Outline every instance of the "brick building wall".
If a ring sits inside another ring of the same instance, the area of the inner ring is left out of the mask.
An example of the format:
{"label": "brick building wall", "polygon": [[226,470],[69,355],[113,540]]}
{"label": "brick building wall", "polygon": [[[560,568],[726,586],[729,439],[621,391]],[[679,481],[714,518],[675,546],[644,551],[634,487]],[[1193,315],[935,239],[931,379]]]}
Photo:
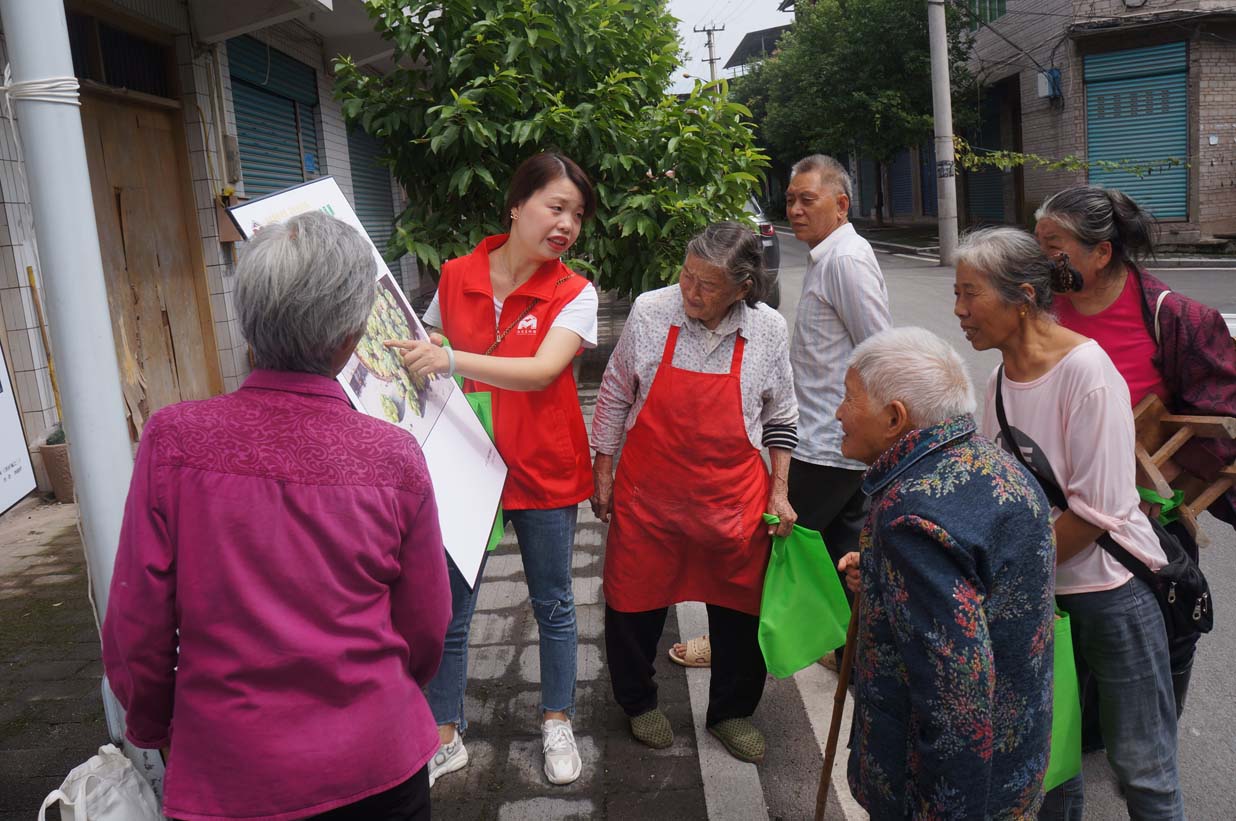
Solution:
{"label": "brick building wall", "polygon": [[[1084,153],[1084,87],[1080,61],[1073,44],[1066,35],[1066,26],[1074,5],[1072,0],[1009,0],[1005,15],[975,32],[975,46],[971,66],[982,84],[988,87],[1015,74],[1020,93],[1022,152],[1054,160]],[[1011,192],[1010,197],[1020,196],[1022,214],[1028,220],[1046,197],[1063,188],[1084,181],[1085,172],[1028,168],[1024,170],[1022,190]],[[1041,68],[1058,68],[1061,74],[1062,98],[1038,97],[1038,77]],[[1006,214],[1010,220],[1014,212],[1006,201]]]}
{"label": "brick building wall", "polygon": [[1236,234],[1236,25],[1213,31],[1224,39],[1202,35],[1194,44],[1195,57],[1190,67],[1196,66],[1199,102],[1196,157],[1199,221],[1200,232],[1205,235]]}
{"label": "brick building wall", "polygon": [[[1053,159],[1087,156],[1084,68],[1084,55],[1183,40],[1189,41],[1189,132],[1190,138],[1189,219],[1163,224],[1163,239],[1170,242],[1191,242],[1217,234],[1236,233],[1236,20],[1207,12],[1233,12],[1231,0],[1149,0],[1138,9],[1128,9],[1121,0],[1008,0],[1006,14],[986,27],[977,30],[971,66],[984,86],[992,86],[1015,74],[1020,87],[1021,143],[1023,152]],[[1023,214],[1029,217],[1045,197],[1063,188],[1087,181],[1087,172],[1026,168],[1021,193]],[[1069,32],[1069,27],[1116,18],[1150,19],[1162,14],[1171,15],[1171,22],[1102,33]],[[1042,67],[1060,70],[1062,99],[1038,97],[1038,74]]]}

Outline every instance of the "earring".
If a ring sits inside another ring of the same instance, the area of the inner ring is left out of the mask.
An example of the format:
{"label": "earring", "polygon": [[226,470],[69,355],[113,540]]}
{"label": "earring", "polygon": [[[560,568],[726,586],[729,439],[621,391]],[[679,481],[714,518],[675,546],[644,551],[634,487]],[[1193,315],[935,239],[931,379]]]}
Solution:
{"label": "earring", "polygon": [[1022,308],[1019,312],[1020,317],[1024,317],[1028,314],[1025,308]]}
{"label": "earring", "polygon": [[518,217],[516,213],[515,213],[513,209],[510,213],[510,219],[513,221],[518,219]]}

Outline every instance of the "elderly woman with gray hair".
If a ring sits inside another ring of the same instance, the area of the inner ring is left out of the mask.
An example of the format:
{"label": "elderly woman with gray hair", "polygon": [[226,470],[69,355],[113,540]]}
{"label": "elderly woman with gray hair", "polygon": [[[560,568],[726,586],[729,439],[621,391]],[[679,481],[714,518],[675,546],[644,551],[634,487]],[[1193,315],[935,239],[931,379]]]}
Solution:
{"label": "elderly woman with gray hair", "polygon": [[[593,512],[609,524],[604,572],[606,645],[614,695],[630,719],[632,734],[653,748],[669,747],[674,737],[669,720],[658,707],[653,662],[669,605],[690,599],[707,603],[713,653],[707,726],[737,758],[755,763],[763,760],[765,739],[749,720],[761,697],[767,672],[756,636],[763,578],[770,549],[769,530],[761,518],[766,511],[779,517],[778,532],[788,532],[796,518],[786,496],[789,456],[796,443],[797,414],[784,318],[760,301],[768,286],[758,237],[744,224],[724,222],[711,225],[689,243],[677,284],[641,295],[635,302],[600,386],[591,435],[595,450]],[[760,454],[763,447],[770,449],[772,477]],[[613,464],[621,446],[616,477]]]}
{"label": "elderly woman with gray hair", "polygon": [[317,211],[267,226],[246,244],[237,270],[236,306],[257,366],[240,389],[228,395],[170,406],[152,415],[143,432],[126,507],[103,632],[105,672],[126,712],[126,737],[139,748],[163,748],[167,759],[164,813],[174,819],[429,819],[428,763],[438,746],[437,729],[421,689],[439,666],[451,603],[435,498],[417,441],[393,425],[353,411],[335,378],[357,345],[374,301],[376,267],[372,248],[353,228]]}
{"label": "elderly woman with gray hair", "polygon": [[846,394],[836,413],[844,431],[843,455],[870,465],[861,487],[871,500],[871,511],[861,537],[861,552],[846,555],[839,564],[852,590],[862,593],[855,659],[855,700],[848,778],[853,794],[876,821],[908,818],[1021,819],[1033,816],[1042,801],[1042,781],[1048,761],[1052,703],[1053,568],[1054,554],[1048,502],[1025,470],[992,442],[976,435],[974,393],[961,356],[938,337],[920,328],[897,328],[869,337],[854,350],[845,379]]}
{"label": "elderly woman with gray hair", "polygon": [[[955,314],[974,349],[1001,351],[1002,363],[989,380],[983,430],[1011,452],[1018,451],[1045,487],[1058,486],[1066,509],[1056,511],[1053,524],[1056,540],[1055,592],[1058,606],[1070,615],[1075,654],[1095,680],[1101,702],[1100,722],[1108,756],[1133,819],[1181,819],[1184,815],[1177,765],[1177,722],[1164,620],[1154,592],[1098,540],[1105,534],[1133,558],[1155,571],[1167,562],[1157,536],[1141,508],[1135,473],[1135,436],[1129,388],[1107,353],[1094,341],[1059,325],[1052,313],[1054,293],[1079,290],[1082,276],[1063,259],[1049,260],[1031,235],[1012,227],[974,231],[959,247],[955,284]],[[1082,818],[1083,789],[1081,775],[1048,793],[1041,818]]]}

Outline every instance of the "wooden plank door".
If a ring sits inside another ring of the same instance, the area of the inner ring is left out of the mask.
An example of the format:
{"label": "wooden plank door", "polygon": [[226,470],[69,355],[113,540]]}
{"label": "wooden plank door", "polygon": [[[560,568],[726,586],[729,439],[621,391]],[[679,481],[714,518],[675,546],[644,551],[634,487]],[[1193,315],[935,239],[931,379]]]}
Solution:
{"label": "wooden plank door", "polygon": [[82,97],[82,114],[93,197],[122,386],[134,436],[138,437],[149,416],[163,406],[183,400],[205,398],[223,391],[190,180],[187,172],[180,110],[88,93]]}

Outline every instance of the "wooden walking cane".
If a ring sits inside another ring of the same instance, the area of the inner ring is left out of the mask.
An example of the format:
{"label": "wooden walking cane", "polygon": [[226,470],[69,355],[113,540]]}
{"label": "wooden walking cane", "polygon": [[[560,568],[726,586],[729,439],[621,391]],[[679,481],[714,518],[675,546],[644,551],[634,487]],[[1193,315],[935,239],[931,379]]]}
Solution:
{"label": "wooden walking cane", "polygon": [[823,821],[831,784],[831,777],[845,701],[852,670],[856,633],[861,607],[861,593],[855,593],[847,633],[834,701],[833,712],[825,749],[824,762],[817,794],[815,821]]}

